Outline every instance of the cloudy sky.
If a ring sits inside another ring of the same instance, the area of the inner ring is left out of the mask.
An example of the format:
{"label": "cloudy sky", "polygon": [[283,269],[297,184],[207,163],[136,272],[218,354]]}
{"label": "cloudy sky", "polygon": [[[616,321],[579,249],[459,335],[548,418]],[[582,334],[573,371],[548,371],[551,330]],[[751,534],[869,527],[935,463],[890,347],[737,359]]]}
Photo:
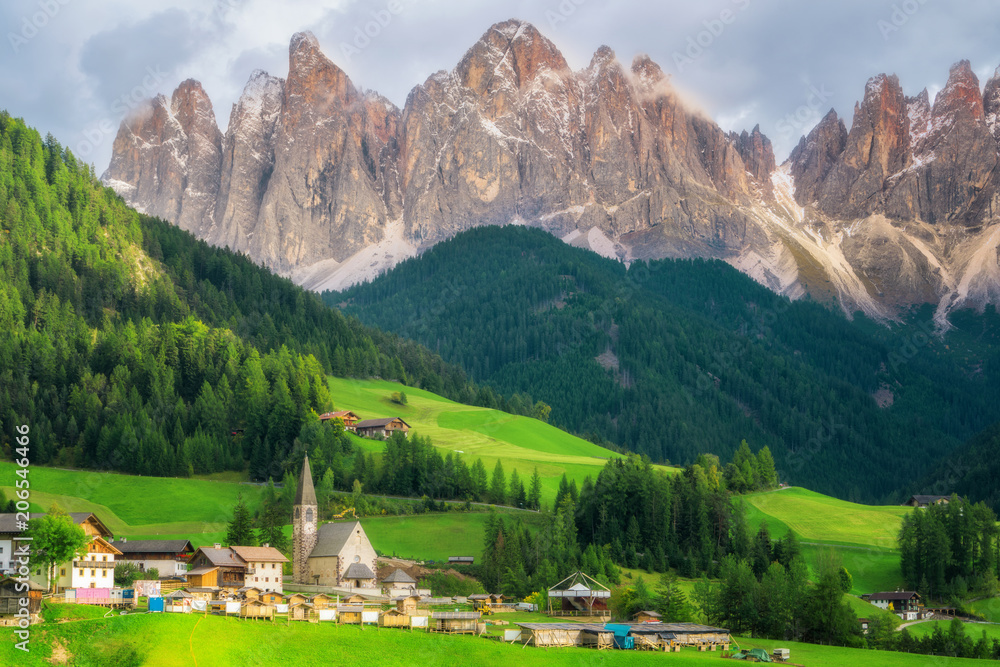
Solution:
{"label": "cloudy sky", "polygon": [[832,106],[849,121],[868,77],[881,72],[897,73],[907,95],[928,87],[932,95],[945,83],[950,64],[968,58],[983,84],[1000,63],[1000,3],[984,0],[949,3],[939,0],[698,0],[614,0],[285,0],[185,0],[136,2],[123,0],[5,0],[0,8],[4,37],[0,50],[0,106],[61,141],[102,171],[106,168],[118,123],[139,99],[159,93],[169,94],[180,81],[190,77],[201,81],[213,102],[219,124],[224,130],[232,104],[256,67],[283,77],[287,72],[287,44],[294,31],[313,30],[328,56],[347,71],[357,86],[377,90],[402,107],[409,90],[436,70],[450,69],[492,23],[514,17],[531,21],[560,48],[573,68],[584,68],[599,45],[608,44],[625,64],[638,53],[648,53],[702,109],[728,130],[750,128],[757,122],[772,139],[780,162],[808,129]]}

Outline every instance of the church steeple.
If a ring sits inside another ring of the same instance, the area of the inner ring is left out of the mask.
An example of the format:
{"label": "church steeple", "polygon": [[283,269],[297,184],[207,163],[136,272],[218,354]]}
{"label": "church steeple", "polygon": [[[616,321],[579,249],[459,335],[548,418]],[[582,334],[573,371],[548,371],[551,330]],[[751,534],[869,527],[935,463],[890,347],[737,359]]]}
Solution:
{"label": "church steeple", "polygon": [[318,527],[318,505],[315,493],[309,461],[307,454],[304,459],[298,482],[293,509],[293,578],[296,583],[308,584],[313,583],[310,579],[309,557],[316,543]]}

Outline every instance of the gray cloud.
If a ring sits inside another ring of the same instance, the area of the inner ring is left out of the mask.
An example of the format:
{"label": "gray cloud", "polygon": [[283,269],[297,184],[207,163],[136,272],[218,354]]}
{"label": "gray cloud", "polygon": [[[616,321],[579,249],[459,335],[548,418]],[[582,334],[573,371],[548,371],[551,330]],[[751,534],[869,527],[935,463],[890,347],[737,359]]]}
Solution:
{"label": "gray cloud", "polygon": [[359,87],[377,90],[401,106],[411,88],[439,69],[451,69],[491,23],[513,17],[529,20],[558,45],[574,68],[584,68],[599,45],[609,44],[625,64],[637,53],[647,53],[673,76],[674,84],[729,131],[761,125],[782,160],[804,132],[833,106],[850,125],[854,104],[862,95],[866,79],[881,72],[896,73],[908,95],[944,85],[950,64],[967,57],[980,77],[989,76],[1000,61],[1000,6],[987,0],[946,3],[941,0],[849,0],[805,3],[788,0],[708,0],[704,2],[617,0],[552,0],[499,2],[484,0],[397,0],[398,7],[387,0],[294,0],[280,3],[263,0],[168,0],[151,9],[121,0],[82,3],[78,0],[53,0],[61,9],[16,50],[9,42],[40,8],[40,0],[20,0],[0,6],[0,24],[7,38],[0,46],[0,89],[3,106],[44,131],[52,131],[71,147],[88,133],[98,139],[90,156],[100,171],[107,163],[113,138],[94,135],[94,124],[110,116],[110,104],[139,85],[151,65],[170,72],[157,91],[168,95],[179,81],[190,76],[203,82],[222,125],[251,71],[259,67],[281,77],[287,74],[287,42],[294,30],[313,30],[328,56],[346,70]]}

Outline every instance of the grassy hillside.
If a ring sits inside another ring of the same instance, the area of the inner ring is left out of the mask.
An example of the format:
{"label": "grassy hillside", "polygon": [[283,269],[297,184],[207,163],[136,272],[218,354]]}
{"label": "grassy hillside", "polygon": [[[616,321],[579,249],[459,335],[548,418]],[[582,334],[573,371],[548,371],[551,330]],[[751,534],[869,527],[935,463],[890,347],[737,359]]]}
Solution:
{"label": "grassy hillside", "polygon": [[802,544],[802,551],[807,563],[814,567],[820,558],[831,553],[840,560],[852,575],[854,582],[853,593],[860,594],[894,589],[902,584],[896,540],[903,516],[913,510],[900,506],[868,506],[843,501],[799,488],[788,488],[782,490],[744,496],[748,520],[755,529],[765,523],[773,537],[780,537],[792,530]]}
{"label": "grassy hillside", "polygon": [[[33,666],[51,665],[57,659],[81,665],[139,665],[176,667],[283,664],[288,666],[326,664],[371,666],[409,664],[433,666],[511,664],[546,667],[569,665],[641,665],[650,664],[695,665],[719,663],[719,653],[688,650],[666,656],[656,653],[608,651],[569,648],[548,650],[510,646],[473,637],[429,634],[422,631],[383,630],[327,624],[297,623],[289,625],[200,615],[155,615],[120,616],[38,627],[33,633],[30,654],[14,651],[11,630],[0,630],[0,663]],[[740,647],[790,648],[793,663],[834,667],[876,663],[890,667],[927,664],[927,657],[764,640],[738,639]],[[976,661],[934,657],[934,664],[947,667],[977,664]]]}
{"label": "grassy hillside", "polygon": [[[536,466],[543,482],[543,501],[551,505],[563,474],[580,485],[586,476],[596,477],[608,458],[620,455],[535,419],[508,414],[500,411],[460,404],[423,390],[401,386],[394,382],[344,379],[330,377],[329,382],[330,392],[337,409],[353,410],[364,419],[385,416],[400,416],[420,435],[429,436],[435,446],[461,453],[470,463],[480,457],[490,472],[499,459],[507,475],[515,468],[523,480],[529,480]],[[357,438],[355,442],[368,451],[381,451],[381,445],[374,441]],[[407,394],[407,405],[400,405],[389,400],[390,394],[402,390]],[[674,472],[678,469],[660,466],[663,471]]]}

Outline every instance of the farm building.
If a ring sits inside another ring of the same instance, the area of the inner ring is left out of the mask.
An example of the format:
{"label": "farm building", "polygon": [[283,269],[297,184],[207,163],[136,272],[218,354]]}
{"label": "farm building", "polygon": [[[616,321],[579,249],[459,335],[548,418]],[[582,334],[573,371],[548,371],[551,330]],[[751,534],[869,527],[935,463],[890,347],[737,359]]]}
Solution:
{"label": "farm building", "polygon": [[313,616],[313,605],[308,602],[298,602],[294,603],[289,603],[288,612],[288,616],[289,620],[302,621],[309,621]]}
{"label": "farm building", "polygon": [[331,596],[324,593],[318,593],[310,598],[309,600],[317,610],[329,608],[332,604],[335,604],[335,600]]}
{"label": "farm building", "polygon": [[303,463],[293,508],[293,579],[296,583],[371,589],[376,589],[377,555],[359,521],[318,525],[318,508],[309,460],[305,456]]}
{"label": "farm building", "polygon": [[548,614],[555,616],[608,616],[607,603],[611,594],[609,589],[591,577],[582,572],[578,572],[563,580],[548,590],[549,603]]}
{"label": "farm building", "polygon": [[478,630],[477,626],[481,617],[481,612],[432,612],[429,630],[435,632],[441,632],[451,634],[477,634]]}
{"label": "farm building", "polygon": [[237,594],[241,595],[248,600],[259,599],[262,592],[259,588],[254,587],[250,586],[251,587],[245,587],[238,589]]}
{"label": "farm building", "polygon": [[654,611],[639,611],[633,616],[633,620],[638,623],[653,623],[660,622],[662,618],[660,614]]}
{"label": "farm building", "polygon": [[522,643],[540,647],[585,646],[600,648],[625,647],[666,650],[681,646],[715,647],[728,648],[731,638],[728,630],[691,623],[644,623],[622,624],[556,623],[517,623],[522,631]]}
{"label": "farm building", "polygon": [[291,606],[292,605],[301,604],[308,601],[308,596],[301,593],[294,593],[287,597],[287,603]]}
{"label": "farm building", "polygon": [[0,581],[0,625],[16,625],[18,621],[17,614],[21,613],[21,599],[27,599],[26,607],[30,624],[42,621],[40,615],[43,592],[42,587],[32,581],[21,582],[13,578],[5,578]]}
{"label": "farm building", "polygon": [[269,591],[261,594],[259,599],[266,604],[272,605],[282,604],[284,601],[284,596],[281,594],[273,591]]}
{"label": "farm building", "polygon": [[117,560],[132,563],[143,572],[156,569],[161,577],[168,577],[186,574],[188,564],[194,552],[191,542],[187,540],[129,540],[125,538],[110,543],[123,554]]}
{"label": "farm building", "polygon": [[947,504],[951,501],[949,496],[933,495],[913,495],[903,505],[918,508],[925,508],[931,505],[940,504]]}
{"label": "farm building", "polygon": [[188,593],[190,593],[193,599],[197,600],[208,601],[212,600],[215,596],[217,589],[213,587],[192,586],[185,589]]}
{"label": "farm building", "polygon": [[[222,588],[228,588],[234,591],[246,585],[246,563],[231,548],[222,548],[220,544],[216,544],[212,547],[201,547],[193,554],[191,562],[192,570],[188,572],[188,582],[196,586],[207,586],[212,585]],[[200,573],[205,568],[219,568],[215,576],[215,583],[211,584],[204,579],[197,583],[191,581],[191,573],[196,572]]]}
{"label": "farm building", "polygon": [[361,624],[363,616],[364,610],[363,604],[339,604],[337,608],[338,621],[347,624]]}
{"label": "farm building", "polygon": [[325,422],[338,419],[342,421],[345,429],[349,431],[354,431],[359,419],[358,415],[349,410],[347,411],[339,411],[323,413],[319,417],[320,422]]}
{"label": "farm building", "polygon": [[355,428],[356,432],[359,436],[373,438],[387,438],[397,432],[401,432],[405,437],[410,429],[410,426],[400,418],[382,418],[365,420],[357,422]]}
{"label": "farm building", "polygon": [[219,568],[214,566],[207,566],[205,567],[197,567],[187,572],[187,583],[194,588],[208,588],[213,589],[218,586],[218,578]]}
{"label": "farm building", "polygon": [[263,602],[257,599],[247,600],[241,607],[240,612],[240,618],[261,619],[273,619],[274,607]]}
{"label": "farm building", "polygon": [[230,547],[236,556],[245,563],[245,580],[247,584],[252,584],[264,591],[282,592],[282,576],[283,566],[288,560],[280,551],[266,544],[259,547],[236,546]]}
{"label": "farm building", "polygon": [[396,608],[394,608],[381,613],[379,617],[379,625],[382,627],[410,627],[410,615]]}
{"label": "farm building", "polygon": [[921,596],[915,591],[896,591],[894,592],[880,592],[871,595],[868,601],[875,606],[889,611],[895,614],[905,621],[920,620],[920,602]]}
{"label": "farm building", "polygon": [[474,557],[470,556],[451,556],[448,560],[449,565],[470,565],[474,564]]}
{"label": "farm building", "polygon": [[366,601],[365,597],[359,594],[353,594],[346,597],[341,601],[345,604],[353,604],[364,605]]}
{"label": "farm building", "polygon": [[419,598],[413,595],[399,597],[394,599],[396,603],[396,609],[401,612],[409,614],[415,612],[418,606]]}

